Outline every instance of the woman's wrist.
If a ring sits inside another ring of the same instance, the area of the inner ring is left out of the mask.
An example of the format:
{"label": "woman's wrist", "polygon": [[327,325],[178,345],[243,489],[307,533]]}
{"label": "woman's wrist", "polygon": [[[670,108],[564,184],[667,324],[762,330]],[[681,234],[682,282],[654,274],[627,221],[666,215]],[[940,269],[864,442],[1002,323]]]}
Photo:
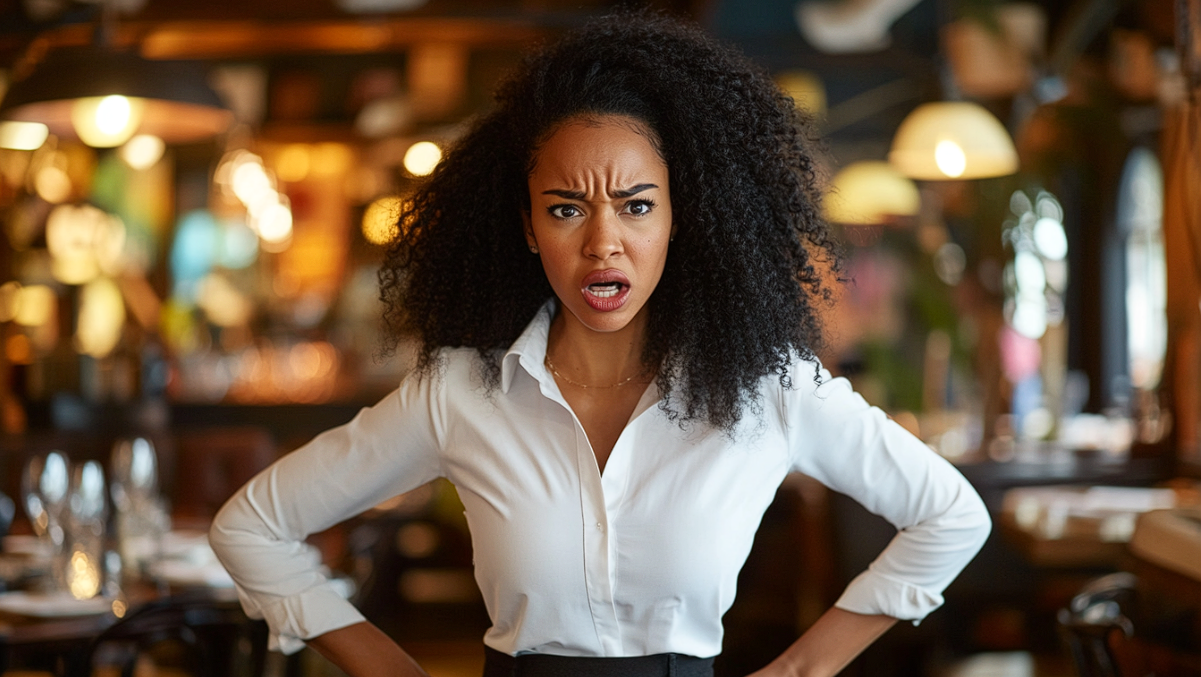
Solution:
{"label": "woman's wrist", "polygon": [[380,629],[369,622],[362,622],[328,632],[307,641],[308,645],[351,677],[430,677],[413,658]]}
{"label": "woman's wrist", "polygon": [[753,674],[753,677],[830,677],[839,673],[864,650],[896,623],[896,619],[887,616],[859,614],[831,607],[805,633],[784,652],[763,669]]}

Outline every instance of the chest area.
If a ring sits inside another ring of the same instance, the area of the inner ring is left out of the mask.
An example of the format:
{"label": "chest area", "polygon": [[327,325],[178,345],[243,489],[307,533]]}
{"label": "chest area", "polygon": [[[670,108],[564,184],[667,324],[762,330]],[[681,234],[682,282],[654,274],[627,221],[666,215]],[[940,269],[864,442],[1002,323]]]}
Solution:
{"label": "chest area", "polygon": [[757,520],[787,472],[787,455],[782,436],[769,432],[730,436],[719,432],[682,429],[654,404],[637,414],[617,432],[603,464],[598,462],[586,423],[560,403],[545,398],[501,403],[480,410],[459,412],[449,425],[443,455],[448,476],[465,498],[503,518],[537,524],[544,522],[587,525],[623,523],[638,530],[647,525],[685,526],[745,515]]}
{"label": "chest area", "polygon": [[590,445],[599,470],[603,473],[613,449],[630,422],[644,396],[645,383],[642,388],[625,388],[587,391],[569,387],[561,393],[566,404],[574,414]]}

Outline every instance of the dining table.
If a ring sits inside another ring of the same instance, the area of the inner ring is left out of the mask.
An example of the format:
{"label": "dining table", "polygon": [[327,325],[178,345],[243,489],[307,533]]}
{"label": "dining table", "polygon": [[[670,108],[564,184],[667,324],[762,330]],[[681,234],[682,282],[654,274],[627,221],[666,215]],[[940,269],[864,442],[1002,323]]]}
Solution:
{"label": "dining table", "polygon": [[103,654],[94,655],[98,640],[124,619],[130,618],[144,608],[173,599],[185,599],[231,613],[242,614],[232,581],[214,556],[202,530],[178,530],[164,534],[156,557],[134,571],[126,571],[118,581],[111,581],[99,595],[77,600],[69,591],[48,589],[50,573],[47,559],[34,536],[6,536],[0,544],[0,577],[5,589],[0,594],[0,674],[13,673],[47,675],[55,677],[86,677],[94,674],[92,662],[103,658]]}

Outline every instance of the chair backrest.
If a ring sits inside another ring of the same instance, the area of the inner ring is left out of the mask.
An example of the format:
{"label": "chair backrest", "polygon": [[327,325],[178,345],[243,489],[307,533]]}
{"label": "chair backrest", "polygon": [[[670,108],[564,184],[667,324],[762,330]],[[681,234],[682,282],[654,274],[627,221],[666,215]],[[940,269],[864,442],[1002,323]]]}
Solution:
{"label": "chair backrest", "polygon": [[1133,636],[1134,628],[1126,610],[1131,606],[1136,591],[1137,579],[1132,573],[1119,572],[1095,579],[1085,586],[1072,600],[1068,608],[1061,609],[1058,614],[1059,627],[1079,677],[1121,677],[1121,670],[1111,644],[1111,635],[1119,631],[1126,637]]}
{"label": "chair backrest", "polygon": [[122,677],[132,677],[139,662],[149,659],[197,677],[258,677],[263,674],[266,661],[267,629],[264,622],[252,620],[245,616],[236,601],[215,600],[206,595],[187,595],[159,599],[134,609],[131,613],[110,626],[93,641],[89,651],[88,664],[93,675],[99,667],[118,668]]}

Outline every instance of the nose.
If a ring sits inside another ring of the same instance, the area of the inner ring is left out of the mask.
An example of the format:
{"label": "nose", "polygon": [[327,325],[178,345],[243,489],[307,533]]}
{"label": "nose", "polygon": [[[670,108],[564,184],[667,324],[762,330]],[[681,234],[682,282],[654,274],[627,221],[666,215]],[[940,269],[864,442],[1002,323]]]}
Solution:
{"label": "nose", "polygon": [[589,257],[601,260],[623,253],[624,248],[620,220],[616,214],[608,214],[603,211],[589,220],[587,233],[584,244],[584,254]]}

